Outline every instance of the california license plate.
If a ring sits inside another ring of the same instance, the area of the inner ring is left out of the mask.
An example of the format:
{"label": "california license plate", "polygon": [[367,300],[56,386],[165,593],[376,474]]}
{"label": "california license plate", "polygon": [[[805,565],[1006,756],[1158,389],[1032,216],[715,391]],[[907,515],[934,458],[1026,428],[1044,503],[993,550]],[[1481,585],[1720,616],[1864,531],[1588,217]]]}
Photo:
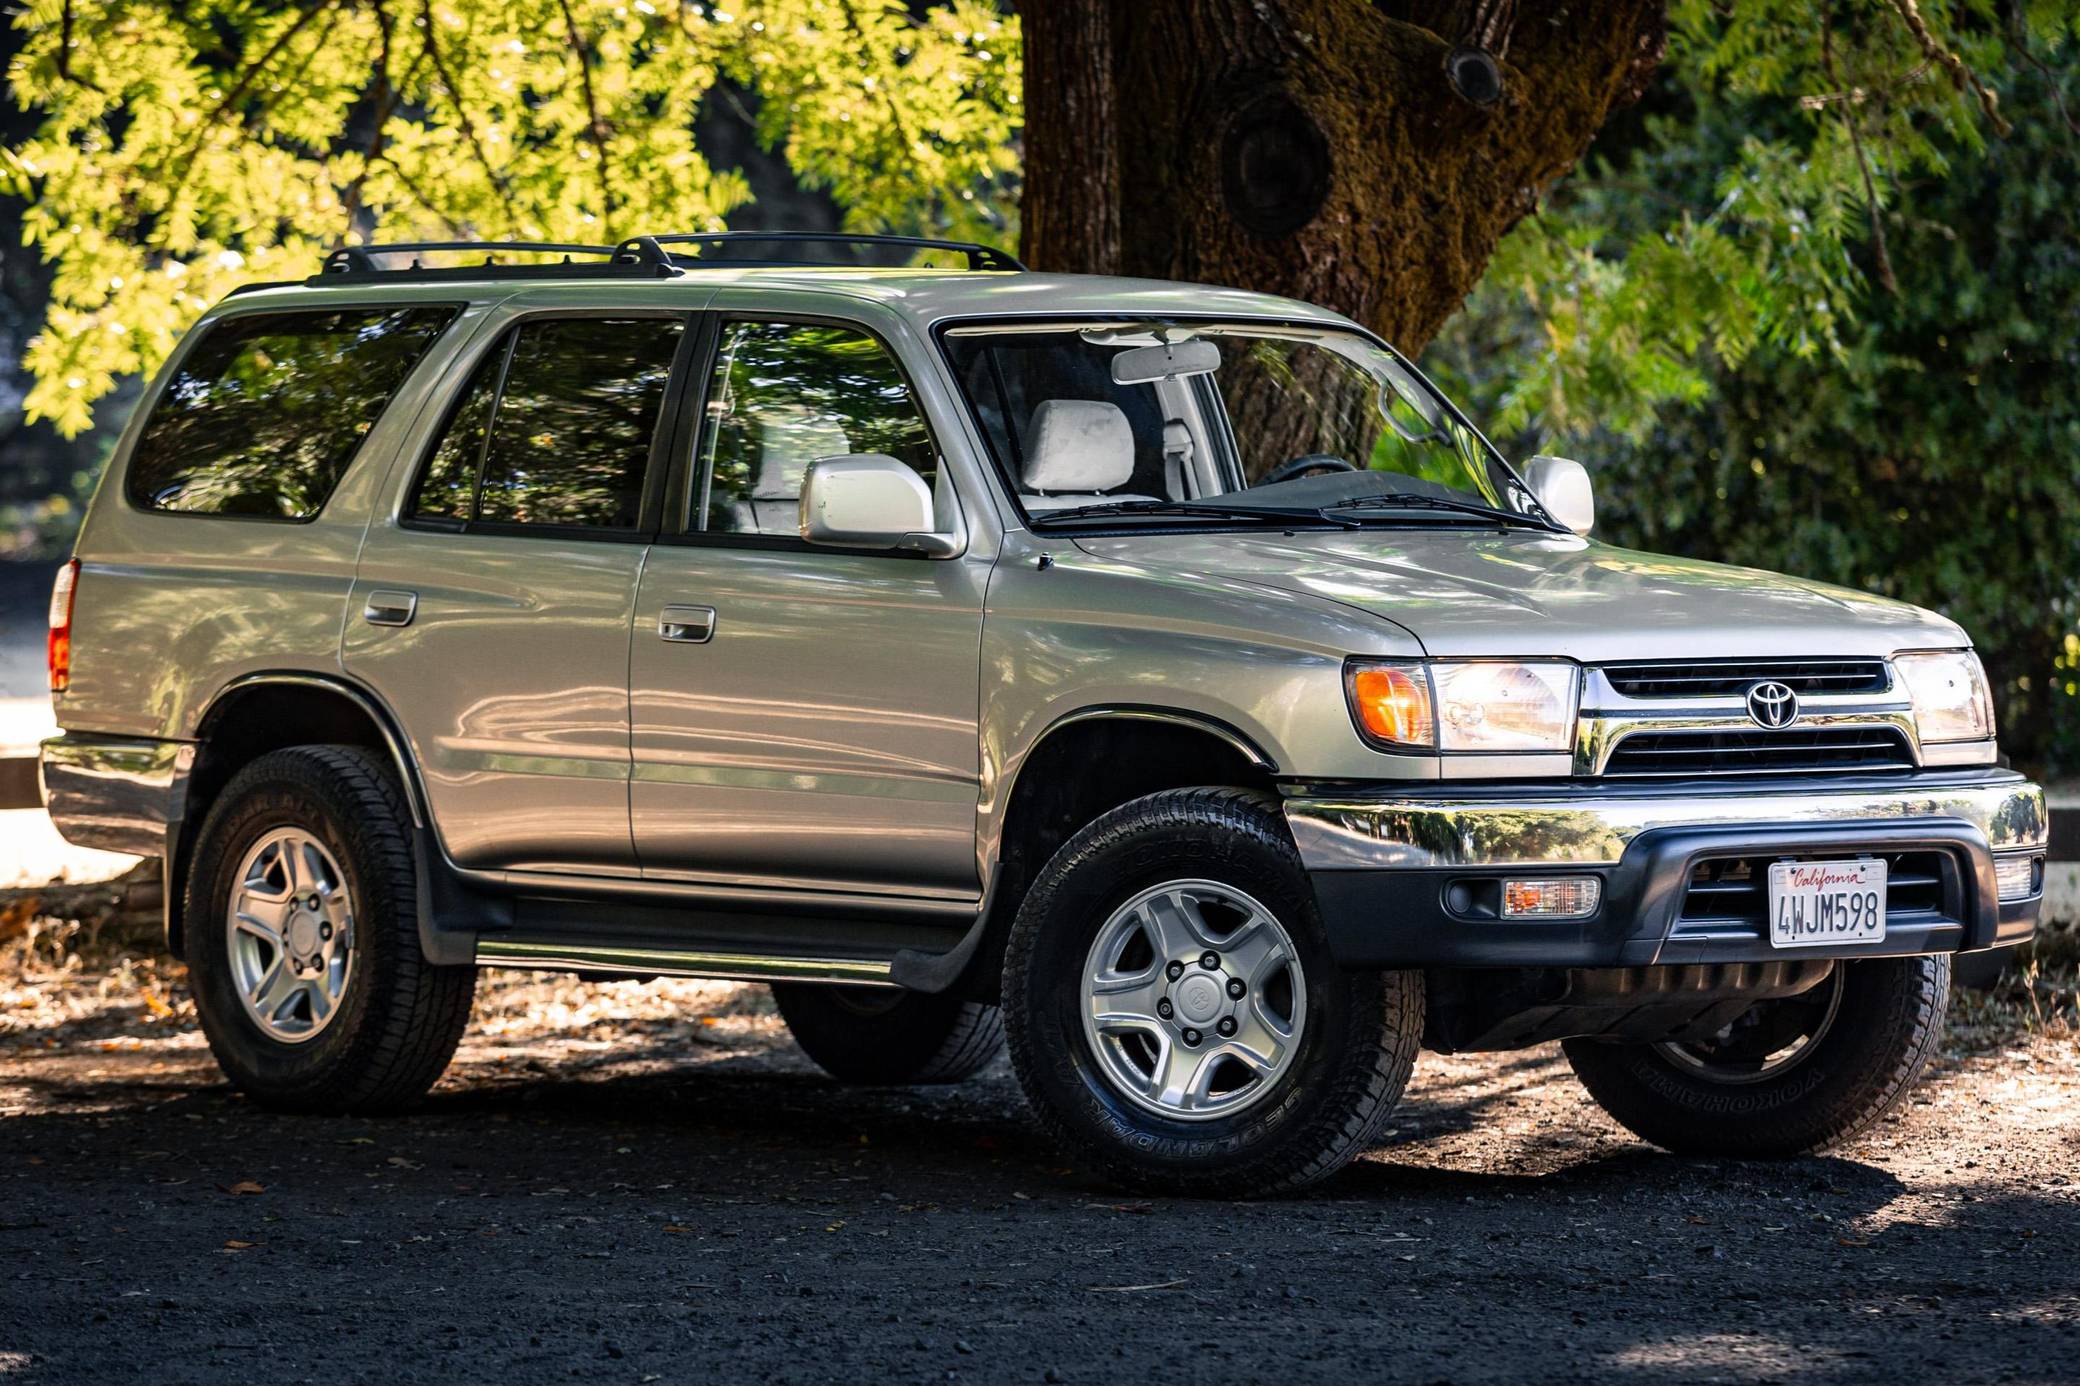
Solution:
{"label": "california license plate", "polygon": [[1853,861],[1772,863],[1769,871],[1768,892],[1772,944],[1779,949],[1879,942],[1885,937],[1886,864],[1882,860],[1865,859]]}

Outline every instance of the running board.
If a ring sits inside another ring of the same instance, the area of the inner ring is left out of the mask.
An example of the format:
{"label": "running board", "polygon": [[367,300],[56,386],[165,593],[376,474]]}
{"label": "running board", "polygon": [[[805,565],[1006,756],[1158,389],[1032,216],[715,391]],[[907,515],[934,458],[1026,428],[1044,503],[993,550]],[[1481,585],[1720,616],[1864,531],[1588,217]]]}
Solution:
{"label": "running board", "polygon": [[475,952],[475,965],[640,976],[674,976],[749,981],[811,981],[892,986],[889,961],[740,953],[658,947],[628,947],[565,942],[531,942],[492,935],[479,937]]}

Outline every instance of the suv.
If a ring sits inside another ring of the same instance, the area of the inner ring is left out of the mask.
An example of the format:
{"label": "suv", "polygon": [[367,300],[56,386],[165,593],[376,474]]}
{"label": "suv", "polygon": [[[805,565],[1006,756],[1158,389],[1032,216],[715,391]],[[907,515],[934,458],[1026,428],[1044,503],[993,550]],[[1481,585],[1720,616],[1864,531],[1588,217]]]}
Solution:
{"label": "suv", "polygon": [[1249,1195],[1304,1186],[1366,1148],[1403,1091],[1417,1050],[1505,1050],[1556,1040],[1593,1098],[1639,1137],[1676,1151],[1789,1156],[1856,1136],[1901,1098],[1940,1040],[1952,954],[2026,939],[2039,911],[2048,817],[2039,788],[1999,765],[1987,682],[1962,630],[1934,613],[1846,589],[1593,543],[1587,474],[1563,458],[1512,467],[1412,365],[1358,325],[1309,304],[1203,286],[1033,273],[983,247],[892,241],[905,256],[966,258],[950,268],[862,269],[802,261],[815,237],[642,236],[616,247],[375,245],[337,252],[309,282],[238,291],[187,334],[116,450],[52,603],[52,685],[62,733],[42,749],[48,807],[73,842],[165,858],[168,947],[187,962],[208,1042],[238,1088],[284,1109],[375,1111],[420,1096],[453,1055],[481,966],[765,980],[805,1051],[839,1080],[887,1084],[959,1080],[1008,1046],[1032,1106],[1088,1173],[1156,1188]]}

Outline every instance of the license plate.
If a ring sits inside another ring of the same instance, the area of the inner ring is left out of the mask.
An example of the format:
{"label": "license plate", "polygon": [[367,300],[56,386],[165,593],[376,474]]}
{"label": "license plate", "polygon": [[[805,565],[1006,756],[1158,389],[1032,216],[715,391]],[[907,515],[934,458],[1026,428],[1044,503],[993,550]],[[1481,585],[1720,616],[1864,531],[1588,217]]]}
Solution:
{"label": "license plate", "polygon": [[1770,865],[1768,889],[1772,944],[1779,949],[1879,942],[1885,937],[1886,864],[1878,859],[1825,862],[1780,862]]}

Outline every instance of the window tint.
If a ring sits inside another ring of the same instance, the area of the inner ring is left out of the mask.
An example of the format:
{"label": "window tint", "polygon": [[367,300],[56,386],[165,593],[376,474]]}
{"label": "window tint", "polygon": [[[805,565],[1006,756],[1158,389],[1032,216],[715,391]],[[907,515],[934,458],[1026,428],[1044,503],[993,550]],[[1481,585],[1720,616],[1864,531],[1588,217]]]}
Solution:
{"label": "window tint", "polygon": [[407,514],[419,519],[627,529],[638,524],[645,476],[675,353],[685,329],[682,320],[570,318],[523,323],[491,350],[479,365],[417,484]]}
{"label": "window tint", "polygon": [[322,508],[393,394],[460,309],[445,305],[243,315],[218,321],[191,350],[151,412],[128,467],[126,493],[140,507],[177,512],[307,520]]}
{"label": "window tint", "polygon": [[936,458],[924,420],[896,363],[878,340],[855,329],[804,324],[732,323],[723,326],[709,398],[709,419],[703,447],[705,530],[799,537],[798,498],[808,464],[822,457],[861,453],[886,453],[914,468],[930,488],[936,479]]}

